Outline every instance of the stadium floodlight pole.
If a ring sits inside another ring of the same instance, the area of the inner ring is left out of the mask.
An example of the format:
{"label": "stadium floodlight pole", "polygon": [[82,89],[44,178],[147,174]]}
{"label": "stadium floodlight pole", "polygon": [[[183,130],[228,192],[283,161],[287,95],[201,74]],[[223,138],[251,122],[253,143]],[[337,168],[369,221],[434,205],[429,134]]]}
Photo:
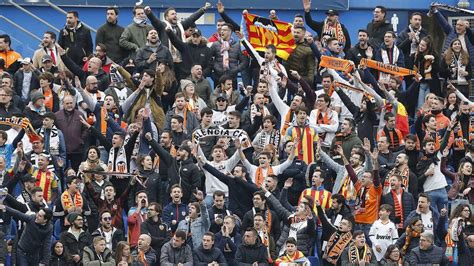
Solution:
{"label": "stadium floodlight pole", "polygon": [[[67,14],[67,11],[66,11],[53,3],[48,0],[45,0],[46,5],[47,4],[54,9],[64,14]],[[82,25],[83,25],[88,28],[95,33],[98,31],[91,26],[87,24],[83,21],[81,21]]]}
{"label": "stadium floodlight pole", "polygon": [[51,24],[24,8],[19,5],[12,0],[8,0],[9,3],[15,7],[26,13],[35,19],[46,25],[52,29],[58,32],[60,31],[60,30]]}

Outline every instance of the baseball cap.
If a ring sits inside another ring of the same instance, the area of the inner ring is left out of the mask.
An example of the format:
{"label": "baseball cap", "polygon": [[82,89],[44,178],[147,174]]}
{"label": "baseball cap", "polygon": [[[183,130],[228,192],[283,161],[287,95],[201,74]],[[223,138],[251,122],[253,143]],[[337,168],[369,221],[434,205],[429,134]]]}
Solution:
{"label": "baseball cap", "polygon": [[223,99],[227,101],[228,99],[227,100],[227,95],[223,93],[220,93],[220,95],[219,93],[216,99],[216,100]]}
{"label": "baseball cap", "polygon": [[331,10],[326,11],[326,15],[331,16],[335,15],[339,16],[339,12],[335,10],[329,9]]}
{"label": "baseball cap", "polygon": [[42,63],[49,61],[52,61],[52,57],[50,55],[44,54],[46,55],[43,55],[42,59]]}
{"label": "baseball cap", "polygon": [[202,36],[201,31],[198,29],[194,29],[191,34],[192,35],[197,35]]}
{"label": "baseball cap", "polygon": [[21,64],[26,65],[28,65],[32,63],[31,58],[27,57],[25,58],[21,61]]}

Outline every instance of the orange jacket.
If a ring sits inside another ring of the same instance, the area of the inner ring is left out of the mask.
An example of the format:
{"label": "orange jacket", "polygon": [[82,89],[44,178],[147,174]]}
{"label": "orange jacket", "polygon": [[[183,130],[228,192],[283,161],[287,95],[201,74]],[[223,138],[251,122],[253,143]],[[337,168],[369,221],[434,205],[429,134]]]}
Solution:
{"label": "orange jacket", "polygon": [[0,51],[0,58],[2,58],[5,62],[5,68],[9,68],[11,64],[15,63],[18,59],[22,58],[22,56],[18,53],[12,50],[7,50],[3,51]]}

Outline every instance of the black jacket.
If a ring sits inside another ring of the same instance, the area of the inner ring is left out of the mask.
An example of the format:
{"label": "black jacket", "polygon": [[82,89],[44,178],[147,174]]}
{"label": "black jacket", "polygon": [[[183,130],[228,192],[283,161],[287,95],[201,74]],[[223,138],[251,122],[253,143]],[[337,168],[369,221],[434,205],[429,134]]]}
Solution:
{"label": "black jacket", "polygon": [[[161,184],[159,175],[154,169],[146,171],[144,170],[139,170],[139,175],[145,178],[139,180],[142,182],[136,182],[134,186],[132,186],[129,196],[128,202],[129,206],[133,206],[135,203],[135,196],[137,192],[142,190],[146,191],[148,198],[148,202],[159,202],[159,193]],[[158,248],[154,250],[159,250]]]}
{"label": "black jacket", "polygon": [[140,229],[140,233],[142,234],[146,234],[150,235],[151,239],[151,246],[154,250],[161,251],[162,246],[171,239],[171,232],[169,227],[164,223],[160,220],[156,222],[151,219],[148,219],[142,223]]}
{"label": "black jacket", "polygon": [[[92,39],[91,35],[90,30],[86,27],[79,21],[75,29],[68,29],[66,25],[59,34],[58,39],[58,43],[61,47],[65,49],[67,54],[76,64],[82,66],[84,63],[82,58],[87,57],[92,54],[93,49],[92,45]],[[72,69],[67,66],[70,70]]]}
{"label": "black jacket", "polygon": [[212,262],[216,262],[220,265],[228,265],[226,260],[223,254],[219,248],[213,247],[209,250],[205,250],[202,245],[201,246],[193,250],[193,264],[196,266],[205,266]]}
{"label": "black jacket", "polygon": [[179,161],[172,157],[169,152],[168,152],[154,141],[150,141],[152,142],[148,142],[152,147],[152,148],[159,156],[161,160],[161,163],[165,164],[168,168],[169,188],[175,184],[180,184],[183,190],[183,195],[182,202],[189,203],[193,197],[193,190],[197,188],[202,188],[201,183],[202,173],[197,166],[190,157],[189,159]]}
{"label": "black jacket", "polygon": [[[363,49],[361,48],[359,43],[356,44],[356,45],[348,50],[344,59],[351,60],[356,64],[354,65],[358,66],[362,58],[367,58],[366,53],[366,49]],[[373,50],[375,53],[375,48]]]}
{"label": "black jacket", "polygon": [[378,23],[374,23],[373,21],[367,24],[367,30],[369,38],[369,42],[372,46],[376,48],[380,48],[380,47],[383,42],[385,32],[389,31],[393,31],[393,27],[392,24],[387,21],[385,21]]}
{"label": "black jacket", "polygon": [[[410,31],[409,27],[407,26],[404,30],[399,33],[397,37],[396,46],[403,52],[405,60],[405,65],[410,65],[410,57],[409,59],[411,49],[411,45],[412,41],[409,39],[409,35],[408,34]],[[428,34],[427,30],[425,28],[421,28],[421,30],[419,34],[419,40],[422,41],[420,40],[428,35]]]}
{"label": "black jacket", "polygon": [[[266,214],[268,209],[260,210],[253,208],[252,208],[245,214],[242,220],[241,233],[243,235],[248,227],[253,227],[254,213],[260,212],[263,212],[265,221],[267,218],[267,214]],[[270,235],[273,236],[273,239],[279,239],[279,238],[281,231],[280,223],[280,219],[276,212],[272,210],[270,210],[271,216],[271,228]]]}
{"label": "black jacket", "polygon": [[85,231],[81,232],[78,239],[71,233],[67,231],[63,231],[60,236],[60,240],[64,245],[64,249],[69,255],[70,256],[75,255],[79,255],[81,258],[82,261],[82,255],[84,248],[85,247],[89,246],[93,243],[92,242],[91,236],[88,231]]}
{"label": "black jacket", "polygon": [[[318,36],[322,36],[323,33],[324,21],[314,21],[311,16],[311,12],[305,12],[305,20],[306,24],[318,34]],[[343,33],[346,40],[346,42],[344,48],[344,52],[347,53],[347,52],[351,47],[351,42],[349,33],[346,27],[341,23]],[[330,37],[334,37],[336,36],[332,36]]]}
{"label": "black jacket", "polygon": [[[276,244],[277,246],[277,250],[280,250],[284,245],[289,236],[290,227],[294,218],[294,214],[293,214],[282,206],[278,199],[271,195],[267,199],[272,208],[284,223],[284,227],[281,233],[281,235]],[[305,256],[309,256],[311,250],[313,246],[313,240],[315,236],[316,230],[316,216],[313,212],[312,218],[308,220],[306,227],[300,228],[297,232],[297,249],[302,252]]]}
{"label": "black jacket", "polygon": [[288,201],[293,205],[297,205],[297,202],[302,191],[307,188],[306,183],[305,174],[306,176],[307,164],[303,161],[295,158],[290,166],[281,173],[278,177],[279,182],[279,186],[282,187],[283,183],[289,178],[293,178],[293,184],[288,190]]}
{"label": "black jacket", "polygon": [[221,250],[229,265],[235,265],[235,255],[238,248],[242,243],[242,237],[238,231],[236,227],[235,227],[233,231],[230,235],[230,237],[224,237],[221,231],[215,234],[215,247],[219,248]]}
{"label": "black jacket", "polygon": [[20,249],[27,254],[30,258],[36,258],[37,261],[46,265],[49,263],[50,257],[50,249],[51,239],[53,231],[53,226],[50,222],[43,225],[38,224],[35,222],[36,216],[34,215],[27,215],[20,212],[7,206],[6,207],[6,211],[13,217],[23,221],[26,225],[22,234],[18,242],[18,249]]}
{"label": "black jacket", "polygon": [[185,42],[181,40],[171,31],[166,31],[167,35],[171,42],[181,54],[183,62],[180,69],[186,76],[190,75],[191,68],[193,65],[198,64],[202,66],[203,74],[205,77],[209,76],[211,72],[211,68],[210,59],[211,59],[210,48],[206,46],[207,42],[202,38],[200,44],[196,45],[189,41]]}
{"label": "black jacket", "polygon": [[[147,44],[147,45],[143,47],[138,50],[135,59],[135,68],[137,72],[141,72],[146,69],[156,70],[157,63],[162,62],[166,64],[171,68],[173,68],[173,60],[170,52],[168,48],[162,44],[159,44],[156,48],[156,52],[154,52],[152,47]],[[146,62],[153,53],[156,53],[156,60],[151,63]]]}
{"label": "black jacket", "polygon": [[125,50],[118,45],[120,37],[125,29],[117,23],[114,24],[107,22],[98,28],[96,35],[95,43],[96,45],[100,43],[105,44],[107,52],[107,56],[111,58],[114,62],[119,63],[126,57]]}
{"label": "black jacket", "polygon": [[[82,66],[82,64],[78,64],[67,54],[61,56],[61,58],[66,67],[75,75],[78,76],[81,82],[81,86],[84,88],[86,84],[86,79],[89,75],[93,75],[92,73],[84,71],[81,66]],[[110,82],[110,80],[109,75],[100,68],[98,72],[95,76],[97,78],[98,82],[98,90],[103,91],[107,89]]]}
{"label": "black jacket", "polygon": [[[403,191],[401,201],[402,201],[403,217],[405,220],[411,212],[416,209],[417,206],[411,193]],[[382,204],[386,204],[390,205],[394,207],[394,199],[392,194],[391,191],[390,192],[382,197],[381,205]],[[400,218],[395,216],[395,211],[390,212],[390,220],[396,224],[401,223]]]}
{"label": "black jacket", "polygon": [[27,95],[23,95],[23,89],[24,71],[20,69],[20,70],[16,72],[14,76],[13,75],[14,88],[16,95],[17,95],[22,98],[24,97],[28,99],[29,99],[29,92],[30,92],[39,88],[39,84],[38,73],[35,71],[30,72],[32,73],[29,89]]}
{"label": "black jacket", "polygon": [[407,260],[410,265],[418,265],[425,264],[430,265],[434,264],[442,266],[450,265],[448,260],[442,247],[433,246],[427,250],[422,250],[418,247],[414,248],[410,253],[407,259]]}
{"label": "black jacket", "polygon": [[[117,246],[118,242],[123,241],[125,241],[125,239],[123,231],[119,229],[115,228],[114,229],[112,236],[112,250],[116,250],[115,249]],[[98,229],[93,232],[92,231],[91,237],[92,239],[97,236],[104,236],[105,238],[105,234],[103,234],[103,232],[101,228],[98,228]]]}
{"label": "black jacket", "polygon": [[206,163],[203,168],[222,182],[232,189],[229,189],[229,210],[235,214],[242,218],[247,211],[253,207],[252,197],[253,193],[258,190],[257,186],[249,180],[245,181],[239,178],[231,177],[222,173],[218,170],[210,165]]}
{"label": "black jacket", "polygon": [[260,265],[268,265],[268,253],[267,249],[261,242],[260,238],[258,236],[255,245],[247,245],[243,244],[238,247],[235,258],[236,265],[248,265],[252,264],[256,262]]}

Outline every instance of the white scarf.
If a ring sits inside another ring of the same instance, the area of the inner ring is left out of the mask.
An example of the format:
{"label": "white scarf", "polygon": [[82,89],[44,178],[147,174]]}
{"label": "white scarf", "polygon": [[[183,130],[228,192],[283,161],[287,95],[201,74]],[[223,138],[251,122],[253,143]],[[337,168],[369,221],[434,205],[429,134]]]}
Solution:
{"label": "white scarf", "polygon": [[[252,125],[254,123],[255,115],[256,112],[260,112],[260,111],[256,104],[252,104],[250,107],[250,116]],[[270,113],[266,107],[264,105],[262,115],[262,118],[266,116],[266,115],[270,115]]]}
{"label": "white scarf", "polygon": [[411,42],[410,51],[410,55],[414,54],[415,53],[417,48],[420,41],[420,36],[419,36],[421,32],[422,27],[420,26],[421,27],[417,30],[413,29],[411,25],[409,25],[409,28],[410,32],[414,32],[415,33],[415,37]]}
{"label": "white scarf", "polygon": [[[51,155],[58,156],[59,154],[59,147],[60,142],[59,138],[58,129],[57,130],[56,126],[53,126],[50,131],[49,140],[49,151],[48,151]],[[41,127],[39,132],[38,133],[41,137],[45,138],[45,131],[44,127]]]}
{"label": "white scarf", "polygon": [[115,161],[114,162],[115,154],[115,148],[112,147],[109,154],[108,163],[108,171],[110,172],[114,171],[114,165],[115,167],[115,172],[126,173],[128,172],[127,165],[127,161],[125,149],[123,145],[118,149],[118,154]]}
{"label": "white scarf", "polygon": [[[393,44],[392,53],[392,58],[393,62],[390,62],[390,59],[388,54],[387,49],[381,49],[382,61],[385,64],[391,64],[396,65],[398,58],[400,54],[399,49],[394,45]],[[389,83],[390,79],[390,74],[379,72],[379,81],[385,81],[385,83]]]}
{"label": "white scarf", "polygon": [[[173,60],[174,63],[178,63],[182,62],[182,59],[181,54],[172,44],[170,39],[169,41],[169,45],[168,47],[172,56]],[[175,34],[176,34],[175,27],[176,25],[178,27],[180,31],[180,35],[181,39],[183,42],[186,40],[184,27],[183,27],[181,23],[179,22],[175,25],[170,24],[165,18],[164,23],[168,26],[170,26],[174,33]]]}

